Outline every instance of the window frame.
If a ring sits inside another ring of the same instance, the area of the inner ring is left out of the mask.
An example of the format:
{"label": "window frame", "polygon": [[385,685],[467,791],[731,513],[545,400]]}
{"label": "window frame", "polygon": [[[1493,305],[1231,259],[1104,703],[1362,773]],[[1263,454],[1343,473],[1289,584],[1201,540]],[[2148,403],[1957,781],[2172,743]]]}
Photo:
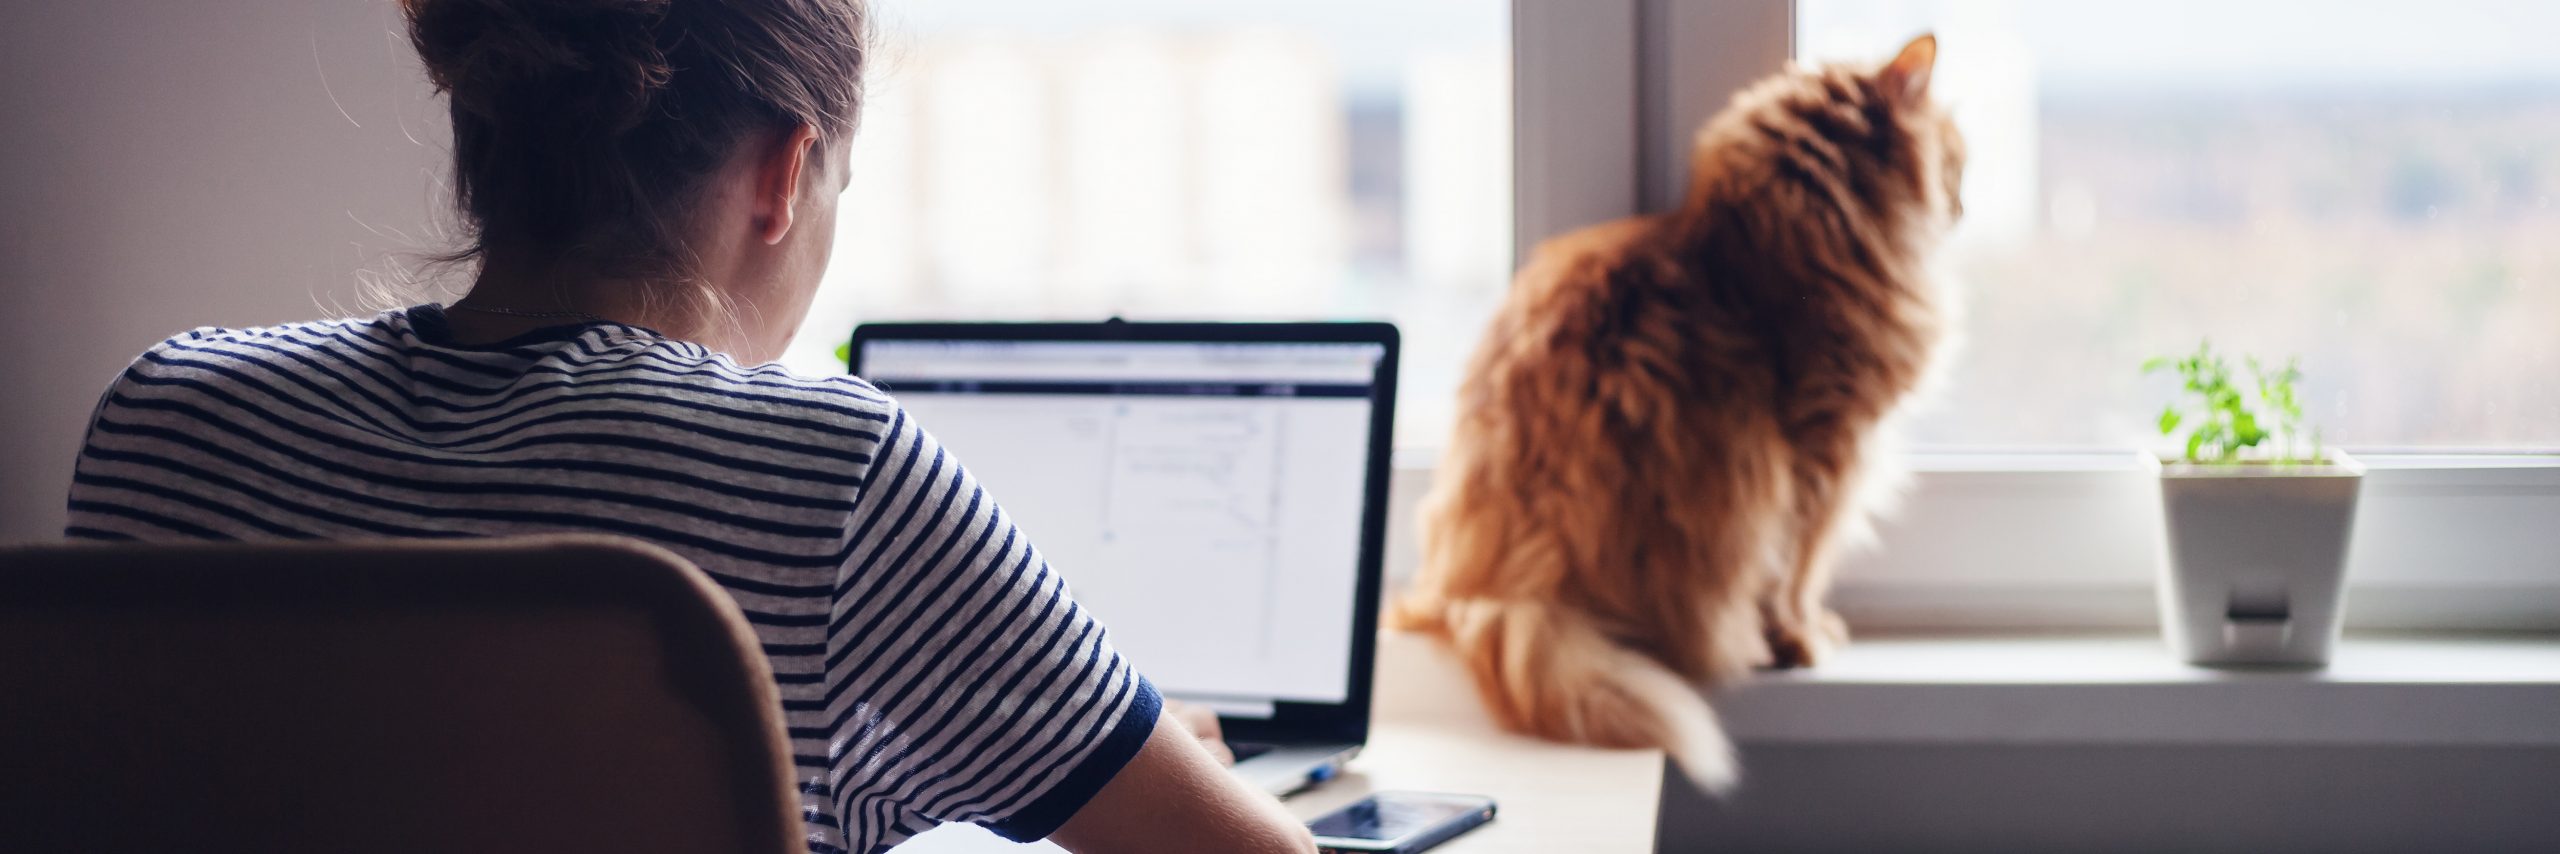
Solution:
{"label": "window frame", "polygon": [[[2117,453],[1911,453],[1905,459],[1912,476],[1900,512],[1877,526],[1887,550],[1865,549],[1844,565],[1832,601],[1853,624],[1869,630],[2124,629],[2156,625],[2154,590],[2162,546],[2157,486],[2132,449]],[[1546,238],[1580,225],[1670,207],[1684,186],[1689,136],[1733,91],[1783,66],[1794,54],[1795,0],[1513,0],[1515,264]],[[2361,452],[2347,448],[2368,466],[2348,571],[2348,627],[2363,630],[2560,630],[2560,525],[2534,523],[2560,517],[2560,455]],[[1426,487],[1430,452],[1413,448],[1401,458],[1399,483],[1409,497]]]}

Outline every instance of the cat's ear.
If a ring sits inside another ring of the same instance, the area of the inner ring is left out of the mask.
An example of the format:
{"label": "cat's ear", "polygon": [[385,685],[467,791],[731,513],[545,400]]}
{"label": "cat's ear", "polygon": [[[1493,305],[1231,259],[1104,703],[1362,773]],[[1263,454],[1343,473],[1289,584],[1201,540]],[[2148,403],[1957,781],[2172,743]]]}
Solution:
{"label": "cat's ear", "polygon": [[1896,104],[1907,106],[1921,103],[1926,99],[1937,53],[1937,45],[1934,34],[1922,34],[1906,45],[1894,59],[1887,63],[1878,76],[1880,91]]}

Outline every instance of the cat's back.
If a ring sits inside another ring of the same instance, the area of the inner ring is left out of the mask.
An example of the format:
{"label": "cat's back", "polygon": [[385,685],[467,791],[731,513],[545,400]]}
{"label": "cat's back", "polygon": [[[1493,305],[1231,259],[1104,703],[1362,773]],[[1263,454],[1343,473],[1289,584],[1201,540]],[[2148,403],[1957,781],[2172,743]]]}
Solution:
{"label": "cat's back", "polygon": [[1737,313],[1718,271],[1699,263],[1683,222],[1663,215],[1620,219],[1572,231],[1541,243],[1528,260],[1483,340],[1463,393],[1462,409],[1486,422],[1472,426],[1543,443],[1565,437],[1533,437],[1539,423],[1578,433],[1570,444],[1616,446],[1653,440],[1697,407],[1758,409],[1750,403],[1765,400],[1771,380],[1754,324]]}
{"label": "cat's back", "polygon": [[1515,283],[1513,305],[1525,300],[1548,300],[1602,297],[1608,280],[1624,275],[1631,265],[1643,263],[1654,254],[1663,224],[1659,217],[1638,215],[1580,228],[1543,240],[1534,248]]}
{"label": "cat's back", "polygon": [[1657,217],[1639,215],[1576,229],[1540,242],[1525,261],[1495,318],[1483,348],[1479,369],[1497,369],[1502,361],[1543,360],[1589,351],[1625,319],[1632,303],[1645,298],[1637,279],[1659,276],[1663,222]]}

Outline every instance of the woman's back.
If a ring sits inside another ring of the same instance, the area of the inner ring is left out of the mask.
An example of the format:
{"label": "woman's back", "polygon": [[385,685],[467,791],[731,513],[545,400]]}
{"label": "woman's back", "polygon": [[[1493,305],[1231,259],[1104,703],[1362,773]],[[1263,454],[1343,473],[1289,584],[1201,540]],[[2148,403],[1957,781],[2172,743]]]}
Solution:
{"label": "woman's back", "polygon": [[661,544],[694,561],[735,595],[771,658],[791,732],[813,852],[874,850],[939,822],[972,821],[1019,840],[1054,837],[1077,850],[1311,851],[1306,828],[1221,768],[1067,594],[1064,583],[952,458],[888,399],[858,379],[797,379],[769,366],[802,323],[833,249],[837,197],[849,183],[871,19],[862,0],[401,0],[411,43],[448,105],[462,246],[442,260],[467,265],[472,279],[461,299],[362,320],[188,333],[151,349],[108,390],[76,469],[68,534],[93,539],[452,537],[563,531],[617,533]]}
{"label": "woman's back", "polygon": [[324,539],[485,536],[570,530],[622,534],[663,545],[692,560],[728,589],[758,631],[781,687],[816,850],[870,850],[941,821],[977,821],[1022,840],[1047,836],[1131,758],[1155,724],[1157,698],[1066,595],[1063,584],[957,464],[888,398],[853,377],[805,380],[771,367],[752,368],[640,328],[609,323],[554,327],[488,346],[457,345],[440,310],[428,306],[361,319],[246,330],[199,329],[152,348],[108,390],[76,468],[69,535],[89,539]]}

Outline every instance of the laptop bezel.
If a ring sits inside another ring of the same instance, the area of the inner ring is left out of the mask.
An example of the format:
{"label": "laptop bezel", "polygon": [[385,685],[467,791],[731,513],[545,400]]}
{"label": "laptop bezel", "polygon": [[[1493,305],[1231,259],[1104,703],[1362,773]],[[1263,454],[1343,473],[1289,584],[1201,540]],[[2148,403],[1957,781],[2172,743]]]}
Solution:
{"label": "laptop bezel", "polygon": [[[856,325],[848,345],[848,373],[861,377],[865,345],[881,341],[1101,342],[1379,344],[1383,349],[1373,386],[1352,628],[1350,677],[1345,699],[1338,703],[1277,701],[1271,718],[1221,716],[1221,723],[1229,740],[1276,742],[1337,741],[1360,745],[1368,736],[1380,607],[1400,342],[1398,328],[1385,322],[1134,322],[1115,319],[1102,322],[879,322]],[[897,390],[883,386],[894,398]]]}

